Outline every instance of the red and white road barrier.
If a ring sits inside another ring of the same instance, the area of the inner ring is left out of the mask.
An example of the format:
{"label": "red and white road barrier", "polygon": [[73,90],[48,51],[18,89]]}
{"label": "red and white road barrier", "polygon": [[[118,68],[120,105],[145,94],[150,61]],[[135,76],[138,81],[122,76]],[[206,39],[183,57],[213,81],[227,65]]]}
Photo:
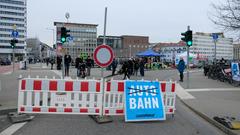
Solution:
{"label": "red and white road barrier", "polygon": [[52,114],[50,113],[59,114],[85,114],[100,115],[102,106],[102,90],[101,85],[102,80],[75,80],[53,79],[45,79],[31,78],[21,79],[19,85],[18,108],[18,113],[43,113]]}
{"label": "red and white road barrier", "polygon": [[[97,115],[124,115],[124,105],[125,101],[124,97],[125,81],[123,80],[111,80],[108,82],[103,82],[103,80],[93,80],[95,79],[85,80],[49,79],[44,78],[24,78],[19,81],[18,106],[18,113],[32,113],[55,114],[74,114]],[[167,81],[161,81],[159,88],[162,92],[162,95],[165,107],[166,114],[171,114],[173,115],[176,109],[175,106],[176,99],[175,86],[175,82]]]}

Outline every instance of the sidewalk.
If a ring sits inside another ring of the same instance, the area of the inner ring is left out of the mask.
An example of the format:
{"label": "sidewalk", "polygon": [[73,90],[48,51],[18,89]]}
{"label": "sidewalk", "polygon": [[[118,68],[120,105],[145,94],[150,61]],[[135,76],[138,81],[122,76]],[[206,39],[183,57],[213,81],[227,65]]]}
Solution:
{"label": "sidewalk", "polygon": [[185,99],[181,99],[181,97],[180,96],[181,101],[191,109],[202,117],[228,134],[234,134],[232,135],[238,134],[240,135],[240,130],[231,130],[226,128],[214,120],[213,119],[214,116],[225,116],[234,117],[238,120],[240,120],[240,87],[234,87],[229,84],[215,80],[209,79],[206,77],[201,73],[195,73],[191,75],[189,89],[186,89],[186,83],[180,83],[180,84],[184,89],[183,88],[184,91],[189,93],[194,98]]}

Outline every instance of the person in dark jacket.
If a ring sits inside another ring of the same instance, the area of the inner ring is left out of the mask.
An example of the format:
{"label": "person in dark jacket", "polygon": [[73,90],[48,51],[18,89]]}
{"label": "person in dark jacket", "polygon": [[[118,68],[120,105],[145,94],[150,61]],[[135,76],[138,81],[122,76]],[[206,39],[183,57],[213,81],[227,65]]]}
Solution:
{"label": "person in dark jacket", "polygon": [[80,57],[78,56],[75,60],[75,67],[77,70],[77,75],[78,77],[80,73],[79,68],[79,63],[82,61]]}
{"label": "person in dark jacket", "polygon": [[65,72],[65,76],[69,76],[69,70],[70,64],[72,60],[70,55],[68,54],[64,56]]}
{"label": "person in dark jacket", "polygon": [[124,74],[124,76],[123,80],[125,80],[127,76],[128,79],[130,79],[129,70],[129,66],[128,61],[125,61],[122,66],[122,69],[121,69]]}
{"label": "person in dark jacket", "polygon": [[112,72],[112,77],[114,75],[117,67],[117,62],[114,58],[113,61],[111,64]]}
{"label": "person in dark jacket", "polygon": [[87,74],[87,76],[90,76],[92,64],[92,60],[89,55],[88,58],[86,60]]}
{"label": "person in dark jacket", "polygon": [[182,57],[181,57],[179,62],[177,68],[180,74],[180,80],[179,81],[183,82],[184,75],[183,74],[184,71],[186,66],[185,67],[185,63]]}
{"label": "person in dark jacket", "polygon": [[140,68],[140,75],[143,76],[144,76],[144,67],[145,63],[143,58],[142,60],[141,58],[139,66]]}

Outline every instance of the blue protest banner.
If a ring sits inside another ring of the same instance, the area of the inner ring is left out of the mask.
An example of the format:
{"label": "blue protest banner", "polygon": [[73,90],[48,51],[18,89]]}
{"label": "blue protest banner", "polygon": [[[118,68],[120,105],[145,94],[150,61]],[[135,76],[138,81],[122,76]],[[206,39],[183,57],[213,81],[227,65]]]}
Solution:
{"label": "blue protest banner", "polygon": [[159,82],[141,81],[126,81],[125,84],[125,121],[147,121],[160,120],[164,120],[166,119],[165,108],[163,101],[162,95],[161,91],[159,87]]}
{"label": "blue protest banner", "polygon": [[232,78],[233,80],[238,81],[240,80],[240,73],[239,68],[239,64],[237,63],[232,62],[231,64]]}

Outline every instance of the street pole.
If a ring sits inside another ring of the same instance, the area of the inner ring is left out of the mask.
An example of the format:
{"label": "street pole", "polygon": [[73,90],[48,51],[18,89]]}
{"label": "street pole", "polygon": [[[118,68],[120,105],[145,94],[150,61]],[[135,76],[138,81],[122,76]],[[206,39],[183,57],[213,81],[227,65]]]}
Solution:
{"label": "street pole", "polygon": [[13,73],[15,69],[15,49],[14,48],[16,47],[13,47],[13,61],[12,59],[13,63]]}
{"label": "street pole", "polygon": [[[104,33],[103,37],[104,35],[103,40],[103,44],[106,45],[106,30],[107,16],[107,7],[105,7],[105,11],[104,24]],[[103,66],[101,69],[101,76],[103,79]]]}
{"label": "street pole", "polygon": [[42,71],[42,44],[40,42],[40,67]]}
{"label": "street pole", "polygon": [[216,65],[216,59],[217,61],[216,56],[216,42],[218,41],[214,40],[214,48],[215,46],[214,53],[214,62]]}
{"label": "street pole", "polygon": [[[187,44],[187,87],[189,90],[189,82],[190,84],[189,80],[190,82],[189,75],[189,46]],[[190,26],[188,26],[187,29],[190,30]]]}
{"label": "street pole", "polygon": [[[63,48],[62,55],[62,77],[64,80],[65,74],[65,72],[64,74],[65,70],[65,63],[64,59],[65,51],[63,47],[62,50]],[[63,45],[65,43],[62,43],[62,47]]]}

